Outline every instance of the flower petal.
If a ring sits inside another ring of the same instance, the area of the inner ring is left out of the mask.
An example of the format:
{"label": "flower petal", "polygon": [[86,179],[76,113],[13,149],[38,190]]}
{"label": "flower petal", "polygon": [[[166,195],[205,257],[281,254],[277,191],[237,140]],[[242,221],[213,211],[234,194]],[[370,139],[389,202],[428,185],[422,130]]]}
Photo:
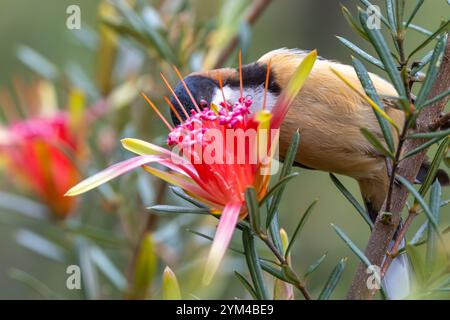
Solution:
{"label": "flower petal", "polygon": [[159,162],[163,160],[163,158],[159,156],[146,155],[148,156],[140,156],[129,159],[118,163],[88,178],[82,181],[76,185],[66,192],[65,196],[73,196],[78,195],[84,193],[125,173],[143,165],[147,164],[151,162]]}
{"label": "flower petal", "polygon": [[172,185],[180,187],[191,194],[198,198],[207,200],[207,204],[214,203],[217,207],[217,205],[213,197],[212,197],[200,187],[196,183],[193,179],[187,176],[183,175],[179,175],[169,172],[164,171],[148,166],[142,166],[146,171],[159,178],[167,182]]}
{"label": "flower petal", "polygon": [[123,147],[128,150],[139,155],[157,155],[167,159],[162,163],[171,169],[178,172],[186,174],[197,180],[197,183],[199,183],[198,175],[193,165],[184,158],[169,150],[164,148],[142,140],[133,138],[126,138],[121,140]]}
{"label": "flower petal", "polygon": [[204,285],[210,283],[220,264],[230,241],[232,237],[235,227],[237,223],[242,203],[228,203],[225,207],[221,215],[218,226],[217,231],[212,244],[206,264],[203,280]]}
{"label": "flower petal", "polygon": [[123,147],[128,150],[139,155],[164,155],[170,157],[175,157],[174,160],[182,160],[183,162],[187,161],[169,150],[159,146],[139,139],[131,138],[126,138],[121,140]]}
{"label": "flower petal", "polygon": [[289,82],[286,88],[282,93],[275,106],[272,111],[274,116],[271,123],[271,128],[279,128],[288,110],[291,103],[301,89],[310,73],[315,62],[317,57],[317,50],[313,50],[307,55],[306,55],[300,64],[297,68]]}

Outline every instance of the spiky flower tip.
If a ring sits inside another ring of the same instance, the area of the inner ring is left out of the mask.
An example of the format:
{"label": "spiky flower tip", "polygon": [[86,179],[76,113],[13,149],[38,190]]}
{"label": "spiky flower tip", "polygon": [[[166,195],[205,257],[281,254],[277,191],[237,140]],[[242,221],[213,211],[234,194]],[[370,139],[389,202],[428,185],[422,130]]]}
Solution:
{"label": "spiky flower tip", "polygon": [[199,112],[191,109],[191,116],[179,125],[168,134],[167,143],[170,147],[177,145],[183,147],[189,146],[199,142],[203,144],[211,142],[207,137],[206,132],[210,129],[235,129],[239,128],[244,129],[249,119],[250,111],[250,107],[253,103],[251,97],[240,97],[234,105],[224,101],[220,103],[220,108],[214,105],[205,107]]}

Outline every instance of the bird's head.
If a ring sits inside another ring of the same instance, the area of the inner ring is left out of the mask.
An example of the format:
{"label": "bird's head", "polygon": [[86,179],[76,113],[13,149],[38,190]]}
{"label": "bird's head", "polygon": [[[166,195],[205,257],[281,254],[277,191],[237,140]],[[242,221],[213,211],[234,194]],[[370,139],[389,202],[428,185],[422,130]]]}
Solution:
{"label": "bird's head", "polygon": [[[279,49],[268,53],[255,62],[242,66],[242,72],[237,68],[226,68],[197,72],[192,73],[184,78],[184,84],[180,81],[176,86],[174,90],[176,97],[172,96],[170,101],[177,110],[181,117],[186,118],[180,105],[181,103],[188,113],[192,110],[196,110],[195,103],[200,109],[208,107],[212,104],[219,105],[224,99],[233,105],[241,95],[240,81],[240,74],[242,74],[242,96],[246,97],[250,96],[253,102],[251,109],[252,113],[263,106],[264,96],[267,78],[267,92],[265,100],[265,107],[268,111],[272,109],[282,89],[287,83],[296,67],[297,67],[306,53],[297,50]],[[172,110],[172,119],[175,124],[179,124],[179,121]],[[189,92],[185,89],[189,88]]]}

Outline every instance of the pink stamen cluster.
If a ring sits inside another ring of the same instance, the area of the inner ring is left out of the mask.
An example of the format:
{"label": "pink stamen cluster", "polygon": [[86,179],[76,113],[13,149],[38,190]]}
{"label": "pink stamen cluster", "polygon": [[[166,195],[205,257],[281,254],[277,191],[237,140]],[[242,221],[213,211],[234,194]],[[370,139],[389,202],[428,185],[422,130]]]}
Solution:
{"label": "pink stamen cluster", "polygon": [[188,146],[200,143],[203,145],[210,143],[209,139],[205,139],[205,134],[207,130],[212,128],[219,129],[233,129],[244,126],[250,113],[249,107],[252,105],[252,101],[250,97],[241,97],[233,106],[229,103],[224,101],[220,103],[221,109],[216,112],[207,107],[204,108],[199,112],[191,110],[192,115],[181,124],[171,131],[168,136],[167,142],[169,146],[179,145]]}

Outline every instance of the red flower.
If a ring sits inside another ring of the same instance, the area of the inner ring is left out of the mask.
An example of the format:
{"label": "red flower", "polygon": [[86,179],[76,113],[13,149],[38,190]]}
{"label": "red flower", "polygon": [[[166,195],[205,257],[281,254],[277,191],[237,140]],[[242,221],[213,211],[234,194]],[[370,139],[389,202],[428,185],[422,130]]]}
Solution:
{"label": "red flower", "polygon": [[0,142],[0,156],[5,159],[8,172],[14,182],[19,182],[30,190],[44,202],[56,216],[63,218],[67,216],[73,207],[74,199],[64,197],[65,191],[79,179],[80,175],[70,156],[75,156],[78,152],[78,142],[69,127],[68,115],[64,113],[59,113],[51,117],[34,118],[26,120],[13,122],[9,127],[2,129],[2,138]]}
{"label": "red flower", "polygon": [[[230,241],[239,218],[243,218],[247,215],[244,193],[249,186],[255,188],[259,200],[266,194],[269,181],[270,160],[275,147],[276,140],[261,134],[264,130],[279,128],[292,100],[300,90],[316,59],[316,52],[312,51],[301,63],[286,90],[280,97],[272,112],[263,109],[255,114],[250,114],[249,110],[252,100],[241,97],[233,106],[224,101],[222,105],[195,111],[179,126],[173,129],[149,99],[143,95],[169,128],[168,145],[181,151],[183,155],[137,139],[125,139],[121,142],[126,149],[140,155],[112,166],[105,170],[79,183],[66,193],[71,196],[81,194],[133,169],[142,166],[147,171],[171,184],[179,186],[192,196],[210,206],[212,214],[221,214],[216,234],[207,261],[204,277],[205,283],[209,283],[218,268]],[[255,143],[246,143],[240,146],[228,143],[227,131],[234,135],[240,133],[245,135],[250,129],[256,133]],[[168,173],[148,165],[157,163],[168,168]]]}

